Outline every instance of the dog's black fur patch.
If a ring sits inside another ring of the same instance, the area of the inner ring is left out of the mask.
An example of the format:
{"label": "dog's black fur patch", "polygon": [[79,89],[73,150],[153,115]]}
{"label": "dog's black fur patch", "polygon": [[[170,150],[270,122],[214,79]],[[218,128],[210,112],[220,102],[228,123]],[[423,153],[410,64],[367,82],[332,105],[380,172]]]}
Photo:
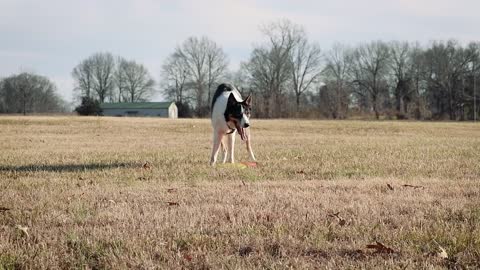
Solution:
{"label": "dog's black fur patch", "polygon": [[238,121],[242,119],[244,112],[243,104],[235,99],[235,97],[233,93],[232,92],[229,96],[226,110],[224,114],[225,118],[227,122],[231,120]]}
{"label": "dog's black fur patch", "polygon": [[223,83],[218,86],[216,91],[215,92],[213,97],[212,100],[211,110],[213,111],[213,107],[217,99],[223,92],[227,91],[231,91],[234,89],[232,85],[225,83]]}

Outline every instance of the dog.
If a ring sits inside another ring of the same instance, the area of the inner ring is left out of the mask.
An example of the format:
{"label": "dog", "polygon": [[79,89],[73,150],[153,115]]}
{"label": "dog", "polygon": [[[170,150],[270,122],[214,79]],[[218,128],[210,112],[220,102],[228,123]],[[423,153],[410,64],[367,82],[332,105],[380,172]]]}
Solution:
{"label": "dog", "polygon": [[[213,98],[211,107],[212,111],[211,117],[211,121],[213,129],[213,147],[210,161],[210,165],[214,165],[217,161],[220,146],[223,151],[223,163],[227,162],[234,163],[234,154],[235,134],[238,132],[242,140],[246,142],[246,147],[251,159],[254,161],[256,160],[251,146],[250,125],[250,119],[252,100],[250,93],[247,98],[243,100],[240,93],[232,84],[223,83],[218,86]],[[227,143],[226,141],[227,147],[225,147],[224,137],[226,137]]]}

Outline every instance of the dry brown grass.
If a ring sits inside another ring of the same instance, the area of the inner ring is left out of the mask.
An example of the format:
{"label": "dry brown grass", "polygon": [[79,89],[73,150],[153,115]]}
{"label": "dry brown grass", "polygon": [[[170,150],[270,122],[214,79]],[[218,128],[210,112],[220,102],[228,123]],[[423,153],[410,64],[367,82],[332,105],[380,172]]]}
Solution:
{"label": "dry brown grass", "polygon": [[[175,120],[132,118],[26,117],[0,117],[0,269],[32,268],[145,269],[244,269],[257,268],[330,269],[367,268],[411,269],[428,268],[477,268],[480,264],[480,126],[469,123],[370,122],[355,121],[253,121],[253,146],[260,163],[257,168],[238,169],[226,166],[208,167],[211,139],[211,128],[208,120]],[[392,249],[394,253],[376,252],[365,247],[377,241]],[[245,161],[248,155],[237,139],[236,160]],[[438,244],[444,248],[450,258],[437,258]]]}

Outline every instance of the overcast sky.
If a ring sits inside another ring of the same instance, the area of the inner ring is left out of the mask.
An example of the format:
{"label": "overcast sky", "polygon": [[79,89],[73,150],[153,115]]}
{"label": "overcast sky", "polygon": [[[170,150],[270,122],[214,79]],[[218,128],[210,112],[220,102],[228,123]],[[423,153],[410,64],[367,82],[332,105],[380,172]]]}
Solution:
{"label": "overcast sky", "polygon": [[0,78],[23,71],[30,71],[50,77],[56,84],[62,96],[71,102],[73,83],[70,71],[82,60],[94,53],[107,51],[144,64],[148,67],[153,76],[158,79],[162,61],[181,43],[189,36],[207,36],[219,44],[229,56],[231,70],[237,69],[241,61],[247,60],[253,44],[260,41],[259,25],[285,18],[304,26],[311,40],[317,41],[325,51],[336,41],[352,45],[373,40],[396,40],[419,41],[423,44],[436,40],[456,39],[463,43],[480,40],[480,1],[476,0],[270,0],[261,1],[243,0],[0,0]]}

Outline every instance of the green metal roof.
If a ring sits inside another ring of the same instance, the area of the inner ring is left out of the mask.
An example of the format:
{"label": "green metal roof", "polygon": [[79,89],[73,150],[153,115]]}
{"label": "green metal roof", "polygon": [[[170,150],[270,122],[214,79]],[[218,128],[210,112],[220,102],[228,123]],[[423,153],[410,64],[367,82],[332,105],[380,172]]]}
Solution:
{"label": "green metal roof", "polygon": [[137,103],[104,103],[100,104],[101,109],[168,109],[169,107],[173,102],[139,102]]}

